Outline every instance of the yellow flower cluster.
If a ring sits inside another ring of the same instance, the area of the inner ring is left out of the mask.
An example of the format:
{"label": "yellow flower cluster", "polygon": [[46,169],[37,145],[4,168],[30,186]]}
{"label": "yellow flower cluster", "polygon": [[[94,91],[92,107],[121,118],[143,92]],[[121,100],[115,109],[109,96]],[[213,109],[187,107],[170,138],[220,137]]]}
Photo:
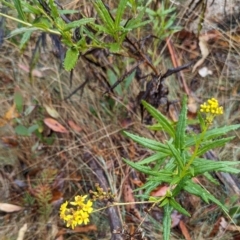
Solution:
{"label": "yellow flower cluster", "polygon": [[[89,214],[93,212],[93,210],[92,206],[93,202],[90,200],[86,201],[87,195],[83,196],[75,196],[75,197],[74,201],[69,203],[68,201],[67,201],[61,205],[60,210],[60,218],[64,220],[66,223],[67,227],[71,226],[73,230],[77,225],[80,225],[84,223],[86,225],[89,221]],[[69,204],[75,207],[68,207],[68,203]]]}
{"label": "yellow flower cluster", "polygon": [[206,113],[206,121],[211,124],[213,120],[216,115],[220,115],[223,114],[223,107],[221,106],[219,106],[218,100],[214,98],[210,98],[212,99],[206,100],[208,101],[200,105],[200,112],[205,113]]}

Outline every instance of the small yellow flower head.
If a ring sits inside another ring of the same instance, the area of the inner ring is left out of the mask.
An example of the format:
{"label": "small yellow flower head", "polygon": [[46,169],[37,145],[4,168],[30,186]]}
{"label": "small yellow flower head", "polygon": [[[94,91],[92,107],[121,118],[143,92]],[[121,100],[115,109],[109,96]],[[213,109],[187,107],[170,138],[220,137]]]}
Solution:
{"label": "small yellow flower head", "polygon": [[91,213],[93,211],[92,204],[93,206],[93,202],[91,200],[87,200],[89,201],[84,205],[82,209],[84,209],[82,210],[88,213]]}
{"label": "small yellow flower head", "polygon": [[71,205],[75,207],[68,207],[69,202],[68,201],[67,201],[61,205],[60,210],[60,218],[64,220],[66,222],[66,226],[69,227],[71,226],[72,230],[73,229],[78,225],[84,224],[86,225],[89,221],[89,214],[93,212],[93,210],[92,206],[93,202],[90,200],[86,201],[87,195],[84,196],[77,196],[75,197],[73,202],[70,202],[70,206]]}
{"label": "small yellow flower head", "polygon": [[206,121],[209,125],[210,124],[212,123],[215,116],[223,114],[223,107],[221,106],[219,106],[218,100],[214,98],[212,98],[208,100],[207,101],[200,105],[200,112],[205,113],[206,113]]}
{"label": "small yellow flower head", "polygon": [[78,206],[82,206],[83,205],[85,200],[87,196],[87,195],[83,196],[75,196],[75,201],[74,202],[70,202],[71,205]]}

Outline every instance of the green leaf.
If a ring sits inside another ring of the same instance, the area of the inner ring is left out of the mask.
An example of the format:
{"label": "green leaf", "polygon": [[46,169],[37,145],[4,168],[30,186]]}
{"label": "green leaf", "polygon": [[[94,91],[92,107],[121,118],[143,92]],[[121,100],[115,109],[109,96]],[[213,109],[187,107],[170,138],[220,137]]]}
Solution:
{"label": "green leaf", "polygon": [[91,25],[92,27],[98,34],[103,33],[110,35],[112,35],[112,31],[111,31],[106,27],[102,25],[97,24],[93,23],[95,24],[92,23]]}
{"label": "green leaf", "polygon": [[96,0],[94,1],[93,2],[94,6],[96,10],[99,15],[99,16],[103,22],[105,27],[108,29],[112,36],[113,33],[114,35],[115,29],[115,25],[113,20],[110,14],[109,13],[109,12],[101,0]]}
{"label": "green leaf", "polygon": [[164,153],[169,154],[171,153],[168,146],[165,145],[157,141],[149,139],[135,135],[125,131],[123,131],[123,133],[134,141],[140,144],[145,147],[154,151],[158,151]]}
{"label": "green leaf", "polygon": [[[209,130],[205,133],[203,141],[216,138],[225,134],[229,132],[229,131],[233,131],[238,129],[239,127],[240,129],[240,124],[236,124],[234,125],[226,126],[213,129]],[[196,144],[200,137],[200,135],[196,135],[198,136],[195,136],[187,138],[186,143],[186,147],[188,147]]]}
{"label": "green leaf", "polygon": [[149,23],[151,23],[151,20],[145,20],[147,21],[143,21],[135,24],[134,23],[130,23],[132,24],[127,27],[124,28],[129,31],[137,28],[142,27]]}
{"label": "green leaf", "polygon": [[33,125],[28,128],[28,134],[31,135],[34,131],[38,130],[39,127],[38,124],[35,124]]}
{"label": "green leaf", "polygon": [[22,125],[18,125],[15,129],[16,134],[18,135],[25,136],[29,136],[28,129],[26,127]]}
{"label": "green leaf", "polygon": [[240,169],[234,168],[229,166],[239,164],[239,162],[225,161],[215,161],[199,158],[195,158],[195,159],[192,165],[194,170],[194,174],[195,176],[203,173],[206,172],[212,171],[227,172],[236,174],[240,173]]}
{"label": "green leaf", "polygon": [[51,15],[53,18],[54,19],[58,18],[59,16],[58,8],[57,7],[54,1],[55,0],[49,0],[49,4],[51,11]]}
{"label": "green leaf", "polygon": [[191,194],[198,196],[204,200],[205,202],[209,203],[209,200],[213,202],[219,206],[223,211],[228,212],[227,208],[218,200],[212,195],[207,191],[197,184],[191,181],[188,181],[185,185],[183,189]]}
{"label": "green leaf", "polygon": [[27,107],[24,113],[24,116],[26,116],[30,114],[36,107],[35,105],[31,105]]}
{"label": "green leaf", "polygon": [[189,217],[191,217],[191,215],[177,202],[174,198],[170,198],[169,200],[169,204],[180,213],[181,213]]}
{"label": "green leaf", "polygon": [[92,40],[99,45],[103,45],[102,41],[99,41],[95,35],[84,26],[83,25],[83,30],[86,35]]}
{"label": "green leaf", "polygon": [[128,0],[120,0],[119,4],[118,4],[115,20],[115,26],[117,29],[120,25],[121,19],[122,21],[123,14],[128,2]]}
{"label": "green leaf", "polygon": [[111,53],[118,53],[119,52],[121,47],[120,43],[117,42],[109,44],[109,49]]}
{"label": "green leaf", "polygon": [[209,150],[219,147],[223,146],[228,142],[235,138],[236,137],[227,137],[229,138],[224,138],[217,140],[212,141],[214,142],[209,142],[209,141],[205,143],[203,142],[204,145],[198,150],[197,155],[198,156],[200,156],[207,152]]}
{"label": "green leaf", "polygon": [[[150,181],[158,183],[158,185],[162,182],[167,183],[171,183],[173,178],[173,172],[168,170],[157,170],[159,171],[154,171],[154,173],[157,172],[158,174],[159,175],[155,174],[152,176],[149,175],[148,180],[148,181],[152,180]],[[150,171],[153,172],[153,170]]]}
{"label": "green leaf", "polygon": [[181,192],[184,187],[187,181],[188,182],[190,178],[189,174],[188,176],[187,174],[186,176],[182,178],[178,176],[176,176],[176,181],[177,179],[180,181],[176,182],[174,178],[171,182],[171,185],[176,184],[177,184],[175,188],[174,188],[172,192],[172,196],[175,197]]}
{"label": "green leaf", "polygon": [[95,18],[85,18],[83,19],[77,20],[67,24],[64,28],[63,31],[67,31],[73,28],[75,28],[79,27],[83,25],[85,25],[91,22],[94,22],[95,20]]}
{"label": "green leaf", "polygon": [[24,12],[31,13],[35,14],[36,15],[40,14],[41,12],[39,8],[34,7],[26,2],[22,1],[22,5],[24,9]]}
{"label": "green leaf", "polygon": [[24,33],[22,37],[20,42],[19,47],[21,50],[23,48],[30,38],[33,31],[28,31]]}
{"label": "green leaf", "polygon": [[149,167],[145,167],[147,166],[140,165],[129,160],[123,158],[123,161],[127,163],[128,165],[137,170],[148,175],[155,176],[160,176],[164,178],[167,178],[173,174],[171,172],[167,173],[163,170],[164,171],[154,171]]}
{"label": "green leaf", "polygon": [[210,173],[206,172],[202,174],[208,179],[208,180],[216,185],[221,185],[219,183]]}
{"label": "green leaf", "polygon": [[198,112],[197,114],[200,125],[201,131],[203,131],[204,130],[206,126],[204,118],[202,116],[201,112]]}
{"label": "green leaf", "polygon": [[[143,20],[142,22],[142,18],[143,18],[146,11],[146,7],[145,7],[143,8],[142,8],[136,18],[133,18],[128,21],[126,26],[125,28],[133,29],[136,28],[135,26],[144,22]],[[150,20],[146,21],[148,22],[152,21]]]}
{"label": "green leaf", "polygon": [[171,122],[162,114],[156,109],[145,101],[142,101],[143,106],[145,107],[147,111],[151,114],[152,117],[158,121],[158,122],[169,135],[173,138],[175,137],[175,132],[173,127],[172,126]]}
{"label": "green leaf", "polygon": [[161,182],[157,181],[159,182],[153,182],[155,181],[148,180],[144,185],[132,191],[134,192],[142,190],[146,190],[144,191],[144,195],[140,194],[142,195],[134,195],[136,196],[140,196],[141,198],[145,198],[145,196],[147,196],[146,199],[148,199],[151,192],[159,186],[160,183],[161,185]]}
{"label": "green leaf", "polygon": [[49,28],[49,24],[44,22],[36,22],[38,23],[33,23],[33,27],[35,27],[43,31],[47,31]]}
{"label": "green leaf", "polygon": [[155,162],[155,161],[159,164],[165,160],[165,159],[168,155],[169,154],[158,152],[160,153],[157,153],[138,162],[139,165],[150,164],[148,163]]}
{"label": "green leaf", "polygon": [[182,102],[182,109],[179,118],[176,128],[175,146],[176,148],[181,150],[184,149],[185,145],[185,135],[187,120],[187,98],[185,95]]}
{"label": "green leaf", "polygon": [[21,1],[22,2],[21,0],[13,0],[14,4],[15,7],[18,13],[18,15],[19,19],[25,21],[26,19],[26,18],[22,9]]}
{"label": "green leaf", "polygon": [[66,56],[64,60],[64,67],[66,71],[71,71],[75,66],[77,62],[79,54],[79,51],[77,49],[73,48],[69,48],[66,53]]}
{"label": "green leaf", "polygon": [[[118,79],[118,78],[114,72],[115,71],[112,71],[109,67],[107,70],[107,74],[108,80],[111,86],[115,84]],[[114,91],[116,91],[118,95],[122,96],[122,91],[121,86],[119,83],[114,89]]]}
{"label": "green leaf", "polygon": [[40,30],[36,27],[21,27],[23,28],[18,28],[10,32],[10,35],[9,33],[8,38],[10,38],[16,35],[27,32],[28,31],[32,32],[38,30]]}
{"label": "green leaf", "polygon": [[126,77],[124,83],[124,90],[130,90],[131,91],[131,89],[129,89],[129,87],[134,78],[136,71],[135,69],[131,74]]}
{"label": "green leaf", "polygon": [[22,113],[23,109],[23,97],[20,91],[18,90],[20,89],[16,89],[14,93],[14,102],[19,113]]}
{"label": "green leaf", "polygon": [[170,238],[171,222],[171,213],[173,209],[171,205],[169,203],[165,205],[164,208],[163,226],[163,239],[165,240],[169,240]]}
{"label": "green leaf", "polygon": [[64,9],[63,10],[59,9],[58,10],[58,11],[60,15],[69,14],[79,13],[79,11],[78,10]]}
{"label": "green leaf", "polygon": [[182,170],[183,168],[183,160],[178,149],[175,148],[174,145],[169,142],[167,142],[167,144],[171,152],[173,157],[174,157],[177,162],[177,164]]}

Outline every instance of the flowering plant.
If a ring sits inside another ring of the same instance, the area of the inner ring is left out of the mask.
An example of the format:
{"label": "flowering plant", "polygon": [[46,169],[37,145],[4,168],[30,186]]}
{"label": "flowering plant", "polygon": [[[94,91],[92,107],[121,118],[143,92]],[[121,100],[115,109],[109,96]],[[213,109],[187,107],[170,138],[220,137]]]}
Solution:
{"label": "flowering plant", "polygon": [[[90,200],[86,201],[87,195],[81,196],[76,195],[74,201],[69,203],[68,201],[67,201],[61,205],[60,210],[60,218],[64,220],[66,223],[67,227],[71,226],[73,230],[77,225],[85,224],[86,225],[89,221],[89,214],[93,212],[93,210],[92,206],[93,202]],[[71,207],[67,207],[70,203]]]}
{"label": "flowering plant", "polygon": [[[90,214],[104,209],[108,207],[106,207],[99,209],[93,209],[93,202],[98,200],[103,201],[108,201],[113,202],[113,200],[115,196],[116,195],[112,194],[110,190],[106,192],[105,193],[104,189],[99,186],[99,184],[96,184],[96,191],[94,191],[90,190],[91,199],[86,199],[90,197],[87,195],[81,196],[79,195],[75,196],[74,200],[75,201],[71,202],[66,201],[65,203],[61,204],[60,211],[60,218],[66,222],[66,226],[71,228],[73,229],[78,225],[87,224],[91,221],[89,220]],[[67,205],[72,205],[70,206]]]}
{"label": "flowering plant", "polygon": [[[194,182],[193,178],[201,174],[210,180],[214,180],[208,172],[216,171],[233,173],[238,174],[240,170],[232,166],[238,164],[238,162],[228,161],[211,161],[202,157],[207,151],[218,147],[223,146],[235,137],[222,137],[228,132],[239,128],[240,124],[221,127],[213,129],[209,129],[217,115],[223,114],[223,109],[215,98],[210,99],[201,105],[198,117],[201,129],[200,133],[196,134],[191,132],[187,129],[187,99],[185,96],[182,103],[182,109],[177,124],[170,122],[167,118],[146,102],[142,101],[143,105],[146,109],[158,123],[148,128],[152,130],[164,131],[169,138],[163,143],[156,140],[145,138],[125,131],[125,135],[129,137],[136,142],[149,149],[155,152],[149,157],[137,162],[124,159],[127,164],[148,176],[146,183],[140,188],[145,191],[143,197],[157,206],[163,207],[164,211],[163,226],[163,239],[166,240],[170,239],[171,217],[171,213],[174,209],[187,216],[191,216],[188,212],[177,200],[178,195],[184,191],[202,198],[207,204],[210,201],[216,204],[226,213],[228,209],[217,199],[203,187]],[[154,197],[150,196],[151,192],[163,183],[169,186],[164,196],[158,197]]]}
{"label": "flowering plant", "polygon": [[[231,166],[239,163],[238,162],[224,161],[211,161],[201,157],[208,151],[217,147],[223,146],[235,137],[222,137],[228,132],[239,128],[240,124],[221,127],[214,129],[209,129],[216,116],[223,114],[223,109],[215,98],[210,99],[205,103],[201,105],[198,117],[201,128],[201,133],[192,135],[187,129],[187,97],[183,98],[182,109],[177,124],[170,122],[167,118],[146,102],[142,101],[143,106],[147,109],[150,114],[156,119],[158,123],[149,127],[152,130],[159,130],[163,131],[169,136],[169,140],[164,143],[154,140],[141,137],[125,131],[125,135],[147,148],[155,152],[153,155],[137,162],[133,162],[127,159],[123,159],[127,164],[148,176],[146,183],[140,188],[146,192],[141,196],[154,206],[163,207],[164,212],[163,223],[163,239],[166,240],[170,239],[171,220],[171,214],[174,209],[187,216],[191,216],[188,212],[177,200],[178,195],[184,191],[202,198],[207,203],[210,201],[216,204],[226,213],[228,209],[217,199],[203,187],[194,182],[193,178],[201,174],[210,180],[214,180],[208,172],[216,171],[234,173],[240,173],[240,170]],[[100,210],[93,210],[92,205],[94,200],[111,199],[112,203],[115,195],[105,192],[98,185],[96,192],[91,191],[92,196],[92,200],[87,200],[87,195],[83,196],[76,196],[73,202],[66,202],[61,205],[60,212],[60,216],[66,223],[68,228],[70,226],[73,228],[81,224],[87,224],[89,221],[89,214]],[[169,186],[164,196],[158,197],[153,197],[149,194],[163,182]],[[113,205],[121,205],[121,203],[113,203]]]}

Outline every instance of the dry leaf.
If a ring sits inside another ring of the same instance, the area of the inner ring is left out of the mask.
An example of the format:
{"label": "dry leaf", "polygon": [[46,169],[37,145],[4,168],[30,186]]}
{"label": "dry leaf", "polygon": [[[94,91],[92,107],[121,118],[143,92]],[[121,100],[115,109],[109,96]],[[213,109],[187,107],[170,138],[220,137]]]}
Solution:
{"label": "dry leaf", "polygon": [[49,115],[54,118],[59,118],[60,116],[58,112],[52,107],[48,106],[49,105],[44,104],[44,107]]}
{"label": "dry leaf", "polygon": [[[39,70],[33,69],[32,72],[32,76],[38,77],[41,78],[43,77],[43,75]],[[22,64],[18,64],[18,67],[28,73],[30,72],[30,70],[29,66],[24,65]]]}
{"label": "dry leaf", "polygon": [[9,213],[18,211],[22,210],[22,207],[12,204],[4,203],[0,203],[0,211],[6,212]]}
{"label": "dry leaf", "polygon": [[88,225],[86,226],[79,226],[75,227],[73,231],[75,232],[82,233],[88,233],[90,231],[97,231],[97,229],[96,225]]}
{"label": "dry leaf", "polygon": [[8,136],[6,137],[1,137],[0,141],[0,145],[1,144],[5,147],[16,147],[18,146],[18,142],[16,137],[14,136]]}
{"label": "dry leaf", "polygon": [[68,130],[63,126],[55,120],[51,118],[45,118],[44,121],[45,124],[52,130],[56,132],[64,133],[68,133]]}
{"label": "dry leaf", "polygon": [[197,62],[193,67],[192,73],[193,71],[194,73],[196,69],[203,64],[203,63],[209,54],[209,51],[207,42],[204,37],[200,36],[199,39],[199,46],[201,51],[202,57],[201,59],[197,61]]}
{"label": "dry leaf", "polygon": [[18,235],[17,240],[24,240],[24,236],[27,230],[27,224],[25,223],[20,229],[18,233]]}
{"label": "dry leaf", "polygon": [[126,210],[132,214],[134,216],[140,220],[142,220],[141,214],[140,213],[136,207],[134,203],[135,201],[135,200],[132,188],[131,187],[129,184],[128,180],[125,180],[124,184],[123,185],[123,193],[124,201],[125,203],[129,203],[130,204],[126,205]]}
{"label": "dry leaf", "polygon": [[152,191],[150,195],[153,196],[158,197],[165,196],[167,192],[167,191],[169,188],[169,186],[161,186],[163,185],[160,186],[154,190]]}
{"label": "dry leaf", "polygon": [[136,178],[134,179],[130,179],[132,183],[136,185],[138,187],[140,187],[144,185],[144,183],[140,180]]}
{"label": "dry leaf", "polygon": [[203,63],[209,54],[210,53],[208,47],[208,42],[216,40],[219,38],[220,34],[218,31],[213,30],[208,32],[207,33],[200,36],[199,37],[199,46],[202,56],[202,58],[198,61],[197,62],[194,66],[192,72],[195,72],[196,69],[203,64]]}
{"label": "dry leaf", "polygon": [[4,119],[8,120],[8,121],[18,117],[19,115],[16,110],[16,107],[14,103],[12,107],[10,107],[10,109],[5,113],[4,118]]}
{"label": "dry leaf", "polygon": [[185,224],[181,219],[179,223],[179,228],[180,228],[182,233],[184,236],[186,240],[191,240],[191,238],[188,230],[187,229],[186,225]]}
{"label": "dry leaf", "polygon": [[10,108],[5,114],[1,119],[0,117],[0,127],[4,126],[5,125],[11,120],[18,117],[19,115],[16,110],[16,106],[14,103],[13,106],[10,107]]}
{"label": "dry leaf", "polygon": [[59,236],[54,240],[64,240],[63,235],[59,235],[61,236]]}
{"label": "dry leaf", "polygon": [[176,210],[172,212],[171,217],[171,221],[172,219],[171,224],[171,228],[173,228],[179,225],[179,223],[182,217],[181,213],[180,215]]}
{"label": "dry leaf", "polygon": [[222,216],[220,224],[221,226],[224,230],[233,231],[240,231],[240,226],[235,225],[227,223],[227,222]]}
{"label": "dry leaf", "polygon": [[2,118],[0,118],[0,127],[1,127],[5,126],[8,122],[6,119]]}
{"label": "dry leaf", "polygon": [[195,113],[197,113],[198,107],[196,101],[196,100],[193,96],[189,96],[188,99],[188,106],[187,104],[188,108],[188,112]]}
{"label": "dry leaf", "polygon": [[170,104],[169,109],[169,115],[171,119],[173,122],[177,122],[178,120],[178,111],[177,113],[176,109],[173,104]]}
{"label": "dry leaf", "polygon": [[82,128],[75,124],[72,120],[68,120],[68,123],[72,130],[76,131],[77,132],[81,132],[82,130]]}

